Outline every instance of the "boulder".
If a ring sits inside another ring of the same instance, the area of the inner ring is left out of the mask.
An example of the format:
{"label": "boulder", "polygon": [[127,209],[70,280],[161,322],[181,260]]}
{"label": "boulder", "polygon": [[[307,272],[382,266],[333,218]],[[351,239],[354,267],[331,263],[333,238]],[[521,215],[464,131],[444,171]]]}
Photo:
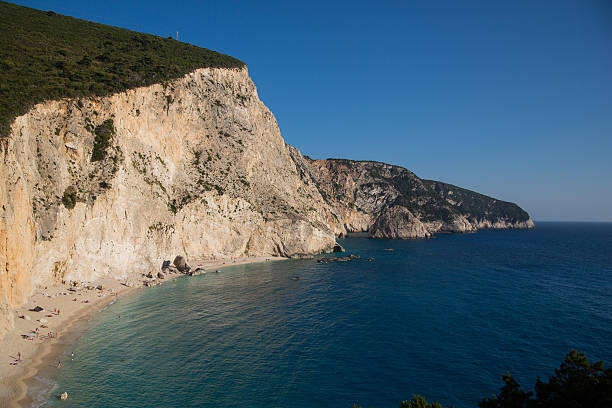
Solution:
{"label": "boulder", "polygon": [[159,279],[163,279],[165,278],[165,274],[162,272],[158,272],[157,276]]}
{"label": "boulder", "polygon": [[149,272],[146,276],[146,277],[151,279],[155,277],[154,276],[152,272]]}
{"label": "boulder", "polygon": [[332,252],[345,252],[345,250],[340,244],[336,243],[335,242],[334,248],[333,246]]}
{"label": "boulder", "polygon": [[45,309],[39,306],[37,306],[31,309],[28,310],[35,312],[39,312],[44,310]]}
{"label": "boulder", "polygon": [[101,284],[97,286],[96,289],[99,290],[103,290],[103,285]]}
{"label": "boulder", "polygon": [[181,272],[186,273],[191,269],[187,263],[184,257],[179,255],[180,256],[176,256],[173,263],[177,269]]}

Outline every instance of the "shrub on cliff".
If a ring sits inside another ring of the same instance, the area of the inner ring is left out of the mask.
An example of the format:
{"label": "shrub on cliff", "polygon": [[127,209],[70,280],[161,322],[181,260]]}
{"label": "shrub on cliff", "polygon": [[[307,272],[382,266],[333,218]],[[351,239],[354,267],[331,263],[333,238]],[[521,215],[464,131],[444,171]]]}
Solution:
{"label": "shrub on cliff", "polygon": [[62,202],[67,209],[72,209],[75,207],[77,199],[76,193],[77,193],[76,189],[74,186],[70,186],[68,187],[67,187],[64,193],[62,198]]}
{"label": "shrub on cliff", "polygon": [[107,119],[100,125],[95,128],[94,133],[94,142],[92,151],[91,162],[103,160],[106,156],[106,150],[110,145],[111,139],[115,132],[114,127],[114,123],[112,119]]}

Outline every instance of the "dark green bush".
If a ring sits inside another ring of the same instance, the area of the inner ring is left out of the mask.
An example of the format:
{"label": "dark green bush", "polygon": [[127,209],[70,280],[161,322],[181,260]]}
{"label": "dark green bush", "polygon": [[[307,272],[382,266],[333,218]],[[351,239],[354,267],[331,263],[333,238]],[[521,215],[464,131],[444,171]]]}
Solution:
{"label": "dark green bush", "polygon": [[62,200],[63,205],[68,209],[72,209],[76,206],[77,198],[76,193],[77,193],[76,189],[74,186],[70,186],[68,187],[67,187],[63,195]]}
{"label": "dark green bush", "polygon": [[108,119],[94,129],[94,142],[91,159],[92,162],[102,160],[106,157],[106,153],[107,149],[110,145],[111,139],[115,132],[114,128],[114,124],[112,119]]}
{"label": "dark green bush", "polygon": [[407,401],[402,401],[400,404],[400,408],[443,408],[442,404],[436,403],[428,403],[426,399],[419,395],[415,395],[411,400]]}

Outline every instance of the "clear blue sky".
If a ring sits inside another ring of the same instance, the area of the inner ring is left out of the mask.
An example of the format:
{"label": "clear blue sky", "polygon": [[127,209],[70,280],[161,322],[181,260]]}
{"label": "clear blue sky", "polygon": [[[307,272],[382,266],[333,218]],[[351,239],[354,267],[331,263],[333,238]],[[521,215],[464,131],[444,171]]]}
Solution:
{"label": "clear blue sky", "polygon": [[15,1],[19,4],[163,36],[179,31],[180,40],[232,55],[247,63],[261,98],[276,116],[286,141],[313,158],[337,157],[378,160],[406,167],[422,178],[438,179],[521,205],[536,220],[612,220],[612,0],[416,1],[338,2],[244,1],[59,1]]}

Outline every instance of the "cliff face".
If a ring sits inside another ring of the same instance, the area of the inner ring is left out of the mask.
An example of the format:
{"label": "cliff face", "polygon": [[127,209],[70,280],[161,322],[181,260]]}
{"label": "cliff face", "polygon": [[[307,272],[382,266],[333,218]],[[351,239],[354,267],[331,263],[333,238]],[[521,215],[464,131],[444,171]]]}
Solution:
{"label": "cliff face", "polygon": [[42,102],[12,123],[10,137],[0,140],[0,336],[11,323],[11,307],[20,304],[38,287],[64,280],[93,280],[101,276],[132,277],[160,266],[161,261],[181,253],[192,259],[308,254],[332,251],[336,236],[352,232],[367,232],[373,238],[423,238],[438,232],[462,232],[485,228],[532,228],[528,214],[517,206],[443,183],[421,179],[406,169],[382,163],[344,160],[312,160],[284,142],[274,117],[260,100],[245,68],[202,68],[171,82],[130,90],[106,97]]}
{"label": "cliff face", "polygon": [[0,331],[9,325],[7,307],[22,303],[35,287],[64,279],[90,280],[103,275],[123,277],[159,267],[161,261],[181,252],[191,259],[221,257],[285,255],[331,251],[336,238],[326,219],[327,207],[315,186],[300,177],[273,116],[258,98],[256,90],[245,69],[219,69],[205,68],[170,83],[131,90],[104,98],[44,102],[14,121],[9,138],[4,140],[0,154],[0,266],[0,301],[2,305]]}
{"label": "cliff face", "polygon": [[533,223],[528,214],[515,204],[501,201],[467,190],[444,183],[420,179],[413,173],[401,167],[378,162],[345,160],[341,159],[311,160],[294,152],[292,156],[303,178],[315,184],[329,207],[327,219],[335,233],[366,232],[373,238],[426,238],[437,232],[469,232],[484,228],[533,228]]}

